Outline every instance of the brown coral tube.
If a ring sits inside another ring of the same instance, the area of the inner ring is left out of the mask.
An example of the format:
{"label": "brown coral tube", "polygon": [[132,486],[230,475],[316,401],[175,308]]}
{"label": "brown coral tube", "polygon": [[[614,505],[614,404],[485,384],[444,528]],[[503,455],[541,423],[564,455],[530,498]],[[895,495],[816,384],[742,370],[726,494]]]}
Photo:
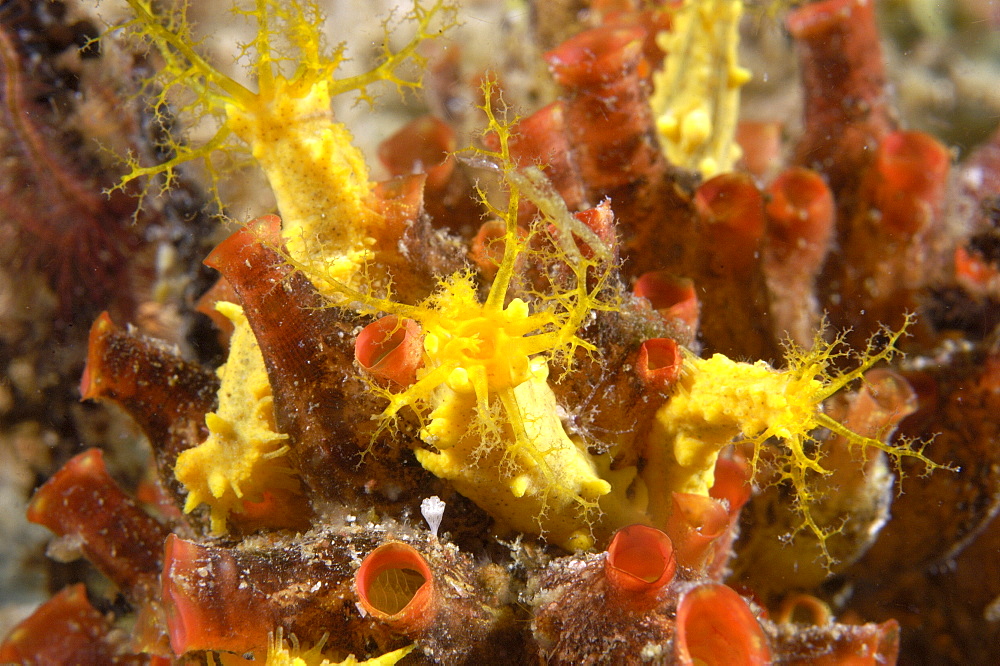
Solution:
{"label": "brown coral tube", "polygon": [[173,470],[179,453],[196,445],[206,437],[205,415],[216,407],[219,379],[213,372],[188,362],[143,339],[120,328],[113,323],[107,313],[102,313],[93,323],[90,333],[86,365],[80,384],[81,398],[110,400],[122,407],[142,429],[152,446],[160,478],[164,480],[178,506],[183,506],[184,491],[174,477]]}
{"label": "brown coral tube", "polygon": [[768,201],[765,207],[767,221],[766,238],[763,255],[763,268],[771,299],[771,308],[775,330],[784,332],[798,345],[808,347],[819,325],[820,316],[818,303],[813,292],[814,283],[829,249],[836,216],[835,203],[829,187],[817,172],[800,167],[793,167],[781,173],[767,188]]}
{"label": "brown coral tube", "polygon": [[896,664],[899,656],[900,629],[897,620],[890,620],[881,624],[869,623],[861,625],[839,625],[824,638],[817,640],[816,636],[821,634],[808,631],[779,631],[776,637],[775,651],[785,655],[782,663],[791,666],[842,666],[846,664],[853,666],[878,666],[886,664]]}
{"label": "brown coral tube", "polygon": [[694,588],[686,593],[679,602],[676,615],[675,657],[678,663],[687,666],[697,664],[712,666],[755,666],[771,663],[771,654],[766,637],[759,623],[744,599],[729,587],[720,583],[708,583]]}
{"label": "brown coral tube", "polygon": [[401,319],[390,315],[379,319],[361,330],[355,342],[355,358],[365,371],[378,378],[390,381],[399,386],[408,386],[416,381],[416,371],[422,364],[422,344],[419,323],[409,319]]}
{"label": "brown coral tube", "polygon": [[729,355],[766,359],[777,358],[778,352],[767,308],[768,295],[759,255],[765,227],[763,196],[751,177],[743,173],[725,173],[710,179],[699,186],[694,196],[694,206],[698,214],[698,257],[691,274],[702,297],[701,332],[708,351],[721,351]]}
{"label": "brown coral tube", "polygon": [[614,536],[608,548],[605,563],[605,578],[616,599],[629,606],[647,606],[654,602],[659,591],[673,580],[676,568],[672,542],[664,532],[649,526],[637,524],[620,529]]}
{"label": "brown coral tube", "polygon": [[726,173],[710,179],[697,188],[694,200],[695,206],[702,219],[703,251],[708,259],[708,268],[716,274],[736,277],[747,274],[755,264],[756,248],[764,233],[764,208],[762,195],[750,176],[740,173]]}
{"label": "brown coral tube", "polygon": [[843,189],[856,181],[858,173],[869,163],[871,150],[880,138],[892,129],[886,102],[886,77],[872,0],[826,0],[801,7],[788,15],[787,24],[789,31],[798,44],[803,84],[805,90],[804,133],[796,148],[794,163],[814,168],[828,176],[835,196],[841,197]]}
{"label": "brown coral tube", "polygon": [[354,330],[358,320],[352,311],[331,307],[302,273],[294,270],[270,244],[269,236],[277,236],[278,218],[269,215],[230,236],[211,253],[204,263],[219,270],[234,287],[263,355],[273,393],[275,417],[278,430],[288,435],[292,443],[291,459],[313,496],[338,501],[350,496],[378,473],[378,467],[393,464],[387,457],[376,458],[362,469],[357,465],[360,452],[370,445],[375,426],[369,417],[383,408],[357,371],[354,362]]}
{"label": "brown coral tube", "polygon": [[122,491],[107,472],[100,449],[89,449],[70,460],[35,492],[27,511],[28,520],[46,526],[56,534],[79,544],[80,551],[96,567],[133,598],[144,595],[144,588],[153,581],[160,568],[162,544],[167,535],[166,529],[138,507],[134,501]]}
{"label": "brown coral tube", "polygon": [[389,542],[372,551],[363,561],[355,576],[355,588],[361,605],[367,613],[383,622],[396,632],[410,636],[418,634],[427,628],[433,620],[437,610],[434,577],[426,560],[415,548],[400,542]]}
{"label": "brown coral tube", "polygon": [[569,92],[564,107],[567,132],[573,145],[577,147],[574,154],[580,173],[588,187],[588,197],[592,200],[614,188],[627,185],[662,169],[663,165],[653,134],[653,124],[643,74],[645,63],[642,52],[645,31],[639,27],[614,27],[606,26],[580,33],[544,55],[555,80]]}

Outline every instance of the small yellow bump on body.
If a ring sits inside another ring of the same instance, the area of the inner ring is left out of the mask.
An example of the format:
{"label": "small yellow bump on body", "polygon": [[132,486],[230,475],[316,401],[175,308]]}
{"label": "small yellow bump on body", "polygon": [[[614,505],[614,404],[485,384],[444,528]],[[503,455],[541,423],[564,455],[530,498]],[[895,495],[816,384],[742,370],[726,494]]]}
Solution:
{"label": "small yellow bump on body", "polygon": [[515,497],[520,498],[524,496],[528,490],[530,485],[530,478],[526,475],[519,475],[512,480],[509,485],[512,493]]}
{"label": "small yellow bump on body", "polygon": [[447,380],[447,385],[453,390],[457,392],[467,392],[473,389],[472,387],[467,370],[464,368],[460,367],[454,369],[450,374]]}
{"label": "small yellow bump on body", "polygon": [[432,333],[427,333],[424,338],[424,348],[427,353],[433,355],[439,351],[440,347],[440,340],[438,336]]}
{"label": "small yellow bump on body", "polygon": [[527,304],[521,298],[513,298],[505,310],[509,320],[519,320],[526,319],[529,314],[529,309]]}
{"label": "small yellow bump on body", "polygon": [[585,551],[594,547],[594,540],[589,532],[578,531],[570,536],[565,545],[569,549],[575,552]]}

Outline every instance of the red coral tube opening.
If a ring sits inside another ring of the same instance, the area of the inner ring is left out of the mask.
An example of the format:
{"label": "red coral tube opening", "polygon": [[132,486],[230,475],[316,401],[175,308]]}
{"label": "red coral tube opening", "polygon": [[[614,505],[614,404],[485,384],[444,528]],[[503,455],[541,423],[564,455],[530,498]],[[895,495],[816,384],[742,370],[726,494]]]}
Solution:
{"label": "red coral tube opening", "polygon": [[640,27],[626,27],[622,28],[600,27],[580,33],[544,55],[554,79],[559,85],[572,89],[615,82],[627,72],[634,70],[640,63],[645,30]]}
{"label": "red coral tube opening", "polygon": [[410,635],[424,631],[433,619],[436,610],[433,574],[425,558],[411,546],[397,542],[390,542],[379,547],[365,558],[356,574],[355,587],[361,605],[367,613],[384,622],[397,632]]}
{"label": "red coral tube opening", "polygon": [[763,196],[749,175],[740,173],[725,173],[710,179],[699,186],[695,193],[694,204],[702,220],[704,247],[711,269],[720,275],[747,272],[756,260],[756,247],[763,235],[765,225]]}
{"label": "red coral tube opening", "polygon": [[390,315],[382,318],[365,327],[358,335],[355,345],[355,358],[365,371],[379,378],[389,380],[401,386],[412,384],[416,379],[416,371],[422,364],[422,347],[419,324],[412,320],[398,318]]}
{"label": "red coral tube opening", "polygon": [[880,144],[875,156],[875,190],[873,203],[882,215],[882,226],[892,232],[903,234],[911,234],[921,230],[929,224],[941,202],[950,164],[950,154],[945,146],[929,135],[915,131],[896,131],[885,136]]}
{"label": "red coral tube opening", "polygon": [[205,265],[220,271],[224,275],[228,275],[227,267],[231,262],[246,261],[244,250],[248,245],[253,245],[260,242],[280,244],[281,219],[275,215],[266,215],[256,219],[228,237],[213,250],[204,261]]}
{"label": "red coral tube opening", "polygon": [[633,288],[635,296],[647,299],[653,308],[668,318],[680,319],[693,330],[697,328],[700,311],[700,307],[693,281],[687,278],[679,277],[668,271],[657,270],[644,273],[638,278]]}
{"label": "red coral tube opening", "polygon": [[611,588],[620,594],[635,599],[642,599],[655,595],[657,591],[669,584],[673,580],[676,568],[672,542],[664,532],[649,526],[638,524],[623,528],[616,533],[607,550],[607,557],[605,561],[605,576]]}
{"label": "red coral tube opening", "polygon": [[454,131],[445,122],[431,115],[425,115],[410,122],[380,144],[377,151],[378,157],[394,177],[422,172],[427,174],[427,186],[433,189],[440,189],[446,185],[454,169],[454,159],[449,155],[456,150]]}
{"label": "red coral tube opening", "polygon": [[678,663],[686,665],[701,664],[708,666],[751,666],[771,663],[771,656],[767,641],[760,624],[743,598],[728,586],[718,583],[710,583],[695,588],[684,595],[678,606],[676,617],[677,628],[675,654]]}
{"label": "red coral tube opening", "polygon": [[643,384],[649,389],[660,392],[667,392],[677,380],[683,363],[683,358],[679,345],[672,338],[655,338],[643,342],[639,349],[636,370]]}
{"label": "red coral tube opening", "polygon": [[728,501],[728,512],[731,517],[736,517],[742,508],[750,499],[752,492],[751,480],[752,472],[749,462],[741,455],[735,454],[731,457],[719,457],[714,470],[715,480],[709,492],[712,498]]}
{"label": "red coral tube opening", "polygon": [[716,176],[701,184],[696,191],[694,202],[697,210],[706,221],[725,225],[727,231],[738,234],[750,240],[755,240],[761,236],[764,228],[763,207],[763,199],[759,190],[749,175],[740,173],[727,173]]}
{"label": "red coral tube opening", "polygon": [[276,620],[266,598],[262,598],[255,585],[247,585],[241,574],[240,568],[228,549],[208,547],[181,539],[172,534],[166,540],[162,581],[162,596],[167,618],[167,627],[172,650],[178,655],[194,650],[223,650],[241,653],[267,646],[267,633],[274,629]]}
{"label": "red coral tube opening", "polygon": [[767,188],[769,199],[765,209],[769,221],[768,232],[772,240],[785,244],[791,252],[796,250],[800,243],[825,246],[831,233],[835,217],[835,208],[832,193],[822,177],[815,171],[800,167],[794,167],[781,173]]}
{"label": "red coral tube opening", "polygon": [[876,167],[889,186],[909,191],[917,195],[934,192],[947,174],[950,163],[950,154],[946,147],[930,135],[917,131],[897,131],[889,134],[882,139],[876,155]]}

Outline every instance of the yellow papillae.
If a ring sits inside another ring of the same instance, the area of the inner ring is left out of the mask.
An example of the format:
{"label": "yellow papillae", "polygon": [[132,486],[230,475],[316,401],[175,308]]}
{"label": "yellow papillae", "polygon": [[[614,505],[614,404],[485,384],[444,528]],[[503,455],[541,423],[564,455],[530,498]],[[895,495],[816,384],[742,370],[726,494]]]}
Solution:
{"label": "yellow papillae", "polygon": [[[216,70],[194,50],[190,27],[182,11],[158,16],[149,0],[127,0],[136,16],[124,29],[156,46],[165,64],[153,84],[154,113],[169,107],[174,92],[194,96],[183,108],[194,115],[214,116],[219,130],[206,144],[194,147],[168,136],[166,149],[176,156],[159,165],[143,166],[131,158],[131,169],[119,186],[138,178],[164,178],[163,186],[171,185],[176,168],[187,161],[202,160],[212,178],[218,178],[217,154],[248,148],[269,179],[283,222],[282,232],[289,261],[309,274],[314,284],[328,296],[340,295],[339,287],[365,290],[361,268],[368,256],[369,234],[382,220],[368,205],[371,189],[367,166],[349,131],[333,117],[330,105],[333,96],[351,92],[368,99],[368,86],[382,80],[402,88],[419,86],[419,80],[405,79],[396,72],[405,62],[423,63],[416,46],[431,35],[432,24],[445,7],[441,0],[425,8],[416,0],[408,17],[417,25],[415,37],[399,50],[390,52],[386,35],[382,64],[365,74],[337,80],[333,75],[344,58],[341,47],[325,54],[322,36],[323,18],[316,4],[307,0],[254,0],[252,7],[235,10],[258,21],[257,36],[243,49],[259,91],[254,92]],[[205,502],[211,506],[213,532],[224,532],[227,513],[240,508],[244,493],[259,499],[259,491],[272,487],[296,487],[286,468],[272,459],[286,449],[270,415],[270,393],[259,348],[240,314],[242,335],[234,336],[220,399],[219,411],[206,417],[212,434],[204,444],[181,455],[174,474],[189,489],[186,512]]]}
{"label": "yellow papillae", "polygon": [[302,650],[293,636],[290,646],[282,637],[280,628],[277,637],[269,639],[269,646],[265,666],[392,666],[397,663],[412,651],[415,646],[411,645],[382,655],[371,659],[359,661],[352,654],[342,661],[331,661],[323,656],[322,649],[325,644],[326,638],[309,650]]}
{"label": "yellow papillae", "polygon": [[705,178],[730,170],[741,153],[734,139],[739,109],[739,89],[752,78],[750,72],[738,64],[739,23],[743,13],[742,0],[684,0],[683,4],[673,11],[671,29],[657,35],[657,43],[666,53],[663,71],[653,75],[654,91],[650,99],[663,152],[669,161],[678,166],[699,171]]}
{"label": "yellow papillae", "polygon": [[275,431],[272,394],[261,353],[241,307],[231,303],[221,302],[215,307],[235,325],[228,361],[217,370],[221,381],[218,410],[205,416],[210,435],[202,444],[179,454],[175,469],[176,478],[189,490],[184,512],[190,512],[204,502],[210,507],[212,533],[220,534],[226,532],[226,519],[230,512],[242,509],[244,499],[260,502],[263,491],[276,489],[297,490],[298,484],[291,469],[279,459],[288,452],[287,436]]}

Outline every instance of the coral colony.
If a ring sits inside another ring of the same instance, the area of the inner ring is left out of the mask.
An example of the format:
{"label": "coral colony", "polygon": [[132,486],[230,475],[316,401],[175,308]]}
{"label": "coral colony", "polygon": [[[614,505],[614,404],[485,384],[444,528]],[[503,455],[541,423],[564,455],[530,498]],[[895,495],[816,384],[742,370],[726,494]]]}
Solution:
{"label": "coral colony", "polygon": [[[420,88],[430,42],[453,25],[455,9],[443,1],[417,0],[404,18],[414,37],[385,51],[372,71],[338,79],[343,52],[323,46],[321,13],[309,0],[257,0],[237,5],[258,27],[242,55],[254,82],[249,88],[221,73],[199,52],[184,13],[144,0],[127,0],[132,18],[104,38],[151,51],[159,61],[142,90],[161,123],[211,116],[218,131],[200,144],[166,133],[157,160],[133,153],[117,189],[141,194],[145,207],[179,178],[187,162],[202,161],[209,191],[234,153],[250,153],[274,192],[277,214],[246,221],[204,259],[222,277],[206,297],[229,351],[213,372],[101,315],[93,324],[81,389],[84,399],[115,402],[141,426],[153,448],[159,498],[155,511],[113,482],[98,448],[79,453],[35,492],[27,514],[80,551],[121,593],[116,605],[97,608],[81,583],[65,588],[12,631],[0,647],[0,660],[34,664],[313,664],[473,663],[886,664],[897,660],[902,632],[896,620],[833,619],[829,605],[803,592],[861,559],[887,521],[894,474],[954,476],[963,460],[934,447],[936,426],[895,433],[918,399],[899,366],[899,347],[934,348],[938,333],[921,295],[952,252],[959,283],[986,293],[998,267],[968,236],[943,224],[949,155],[936,139],[897,128],[887,106],[871,1],[827,0],[788,11],[786,26],[800,49],[805,120],[787,169],[766,177],[742,151],[765,131],[738,124],[740,88],[752,75],[736,62],[740,1],[593,2],[600,23],[545,54],[559,100],[520,118],[504,104],[502,75],[484,74],[478,87],[480,133],[463,152],[443,120],[423,118],[387,140],[391,180],[373,183],[363,154],[331,110],[331,99],[389,81],[401,90]],[[423,159],[428,144],[441,146],[436,161]],[[984,201],[985,188],[963,196]]]}

